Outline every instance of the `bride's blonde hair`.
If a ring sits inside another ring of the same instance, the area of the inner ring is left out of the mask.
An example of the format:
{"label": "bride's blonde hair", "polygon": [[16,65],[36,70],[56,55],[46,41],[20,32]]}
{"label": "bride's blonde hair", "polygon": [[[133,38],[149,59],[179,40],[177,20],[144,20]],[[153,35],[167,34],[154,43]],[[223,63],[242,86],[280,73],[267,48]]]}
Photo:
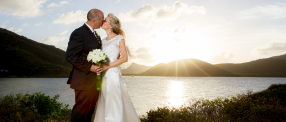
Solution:
{"label": "bride's blonde hair", "polygon": [[108,16],[110,20],[110,25],[112,26],[112,30],[115,34],[122,35],[125,39],[125,34],[122,28],[122,26],[120,21],[116,16],[115,17],[113,13],[109,13]]}

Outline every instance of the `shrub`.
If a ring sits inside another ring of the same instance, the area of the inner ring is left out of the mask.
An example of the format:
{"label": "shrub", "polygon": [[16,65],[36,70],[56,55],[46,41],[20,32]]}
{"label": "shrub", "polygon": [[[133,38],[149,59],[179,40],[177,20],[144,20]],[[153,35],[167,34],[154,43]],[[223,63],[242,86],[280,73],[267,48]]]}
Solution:
{"label": "shrub", "polygon": [[232,121],[236,122],[237,121],[269,121],[273,122],[278,121],[286,121],[286,108],[285,104],[286,94],[286,84],[272,84],[269,88],[263,91],[255,93],[253,94],[250,90],[245,94],[222,98],[217,98],[213,100],[207,100],[201,99],[195,102],[189,106],[182,106],[178,108],[174,108],[164,107],[162,108],[158,107],[157,110],[151,110],[147,112],[147,116],[143,116],[140,118],[142,122],[193,122],[202,121],[223,122],[228,121],[226,122]]}
{"label": "shrub", "polygon": [[15,95],[8,95],[2,98],[0,98],[0,122],[1,120],[10,121],[44,121],[50,119],[57,120],[61,121],[64,120],[68,121],[70,119],[70,115],[71,111],[68,107],[70,105],[62,105],[64,104],[58,102],[59,95],[57,95],[52,98],[48,97],[50,96],[45,96],[45,94],[41,94],[41,92],[37,92],[32,94],[31,95],[27,93],[25,94],[20,93]]}

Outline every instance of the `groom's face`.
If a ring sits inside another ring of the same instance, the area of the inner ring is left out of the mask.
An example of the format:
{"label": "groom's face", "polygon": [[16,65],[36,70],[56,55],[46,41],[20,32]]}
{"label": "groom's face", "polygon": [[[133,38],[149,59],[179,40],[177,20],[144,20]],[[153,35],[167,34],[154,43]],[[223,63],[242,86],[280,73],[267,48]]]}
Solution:
{"label": "groom's face", "polygon": [[103,13],[99,14],[100,16],[100,20],[96,21],[97,20],[93,20],[94,29],[96,29],[100,28],[104,21],[104,17]]}

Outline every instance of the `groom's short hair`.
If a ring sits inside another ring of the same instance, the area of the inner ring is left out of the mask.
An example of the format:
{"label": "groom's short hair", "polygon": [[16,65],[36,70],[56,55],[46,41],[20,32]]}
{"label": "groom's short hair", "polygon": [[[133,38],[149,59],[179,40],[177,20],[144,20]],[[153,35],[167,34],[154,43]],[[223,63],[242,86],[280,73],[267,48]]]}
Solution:
{"label": "groom's short hair", "polygon": [[90,21],[94,19],[97,21],[101,20],[100,19],[100,17],[99,13],[101,12],[102,13],[100,10],[96,9],[92,9],[88,12],[87,17],[88,21]]}

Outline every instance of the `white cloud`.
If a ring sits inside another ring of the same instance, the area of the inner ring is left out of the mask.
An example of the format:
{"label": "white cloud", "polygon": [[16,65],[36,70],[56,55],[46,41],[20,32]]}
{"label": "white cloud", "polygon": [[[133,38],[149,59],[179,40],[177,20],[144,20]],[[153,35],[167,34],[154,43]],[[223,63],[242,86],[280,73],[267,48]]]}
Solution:
{"label": "white cloud", "polygon": [[220,53],[220,54],[213,57],[211,62],[216,63],[214,64],[221,63],[228,63],[232,61],[232,60],[237,56],[232,53],[222,52],[224,53]]}
{"label": "white cloud", "polygon": [[43,22],[39,23],[33,25],[35,26],[39,26],[43,24]]}
{"label": "white cloud", "polygon": [[13,31],[14,29],[14,27],[10,27],[9,29],[8,27],[8,30]]}
{"label": "white cloud", "polygon": [[62,32],[58,35],[64,35],[69,31],[67,30]]}
{"label": "white cloud", "polygon": [[183,3],[179,1],[176,1],[172,6],[162,5],[157,8],[150,5],[144,5],[135,12],[132,11],[132,10],[124,14],[123,13],[119,14],[119,18],[124,22],[135,21],[139,21],[140,23],[140,25],[149,25],[153,23],[154,22],[158,22],[174,20],[181,16],[204,15],[206,12],[206,10],[204,6],[190,6],[187,4]]}
{"label": "white cloud", "polygon": [[17,29],[16,31],[13,32],[17,33],[23,31],[23,29],[19,28],[21,29]]}
{"label": "white cloud", "polygon": [[267,55],[274,55],[282,53],[285,53],[286,51],[286,43],[270,42],[272,43],[268,43],[268,44],[254,49],[253,52],[254,54]]}
{"label": "white cloud", "polygon": [[6,26],[7,25],[3,24],[2,23],[1,28],[5,28]]}
{"label": "white cloud", "polygon": [[71,24],[81,22],[87,21],[87,11],[77,10],[74,14],[72,10],[72,12],[69,12],[65,14],[59,15],[61,16],[57,19],[53,21],[53,23],[60,24]]}
{"label": "white cloud", "polygon": [[61,6],[65,4],[69,4],[69,2],[65,1],[61,1],[63,2],[58,3],[60,4],[52,3],[48,5],[47,4],[47,8],[52,8]]}
{"label": "white cloud", "polygon": [[64,40],[68,40],[68,37],[63,36],[61,37],[47,37],[41,40],[41,42],[48,44],[51,44],[57,46],[58,43],[64,41]]}
{"label": "white cloud", "polygon": [[24,23],[22,26],[22,27],[26,27],[30,25],[28,23]]}
{"label": "white cloud", "polygon": [[[23,31],[23,30],[24,29],[20,28],[16,30],[15,29],[14,27],[9,27],[11,28],[6,28],[7,30],[15,32],[16,33]],[[0,28],[5,28],[6,25],[5,25]],[[14,31],[14,30],[15,30],[16,31]]]}
{"label": "white cloud", "polygon": [[20,0],[22,1],[16,0],[0,0],[0,9],[1,13],[3,13],[15,16],[26,17],[32,17],[39,16],[44,14],[43,10],[41,10],[42,6],[46,1],[47,0]]}
{"label": "white cloud", "polygon": [[263,17],[263,18],[272,19],[277,19],[286,18],[286,4],[280,3],[276,3],[278,4],[272,5],[258,6],[254,8],[250,9],[244,10],[238,13],[238,17],[241,19],[253,19]]}
{"label": "white cloud", "polygon": [[114,3],[118,3],[122,0],[118,0]]}
{"label": "white cloud", "polygon": [[6,27],[6,23],[9,23],[9,21],[4,22],[1,26],[1,28],[5,28]]}
{"label": "white cloud", "polygon": [[151,52],[150,54],[150,49],[145,47],[142,47],[138,49],[135,51],[135,61],[138,60],[140,61],[138,62],[151,63],[153,62],[157,60],[155,58],[152,54]]}

